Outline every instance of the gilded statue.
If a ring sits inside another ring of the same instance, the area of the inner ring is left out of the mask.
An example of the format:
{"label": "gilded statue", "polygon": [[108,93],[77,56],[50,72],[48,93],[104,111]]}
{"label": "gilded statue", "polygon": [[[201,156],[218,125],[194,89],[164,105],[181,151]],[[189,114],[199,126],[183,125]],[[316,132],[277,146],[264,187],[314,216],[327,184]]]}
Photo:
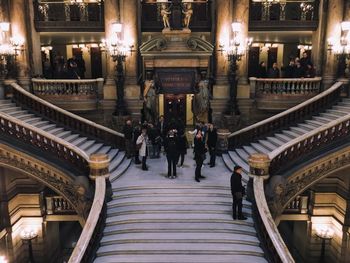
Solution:
{"label": "gilded statue", "polygon": [[197,121],[201,121],[206,122],[208,121],[208,114],[210,101],[209,82],[206,78],[206,74],[202,72],[201,76],[201,80],[198,85],[199,92],[198,93],[194,95],[194,106],[193,108]]}
{"label": "gilded statue", "polygon": [[147,79],[144,83],[144,94],[143,92],[144,100],[144,116],[146,120],[150,122],[154,122],[155,120],[157,109],[156,110],[157,101],[157,97],[153,78],[152,80],[152,75],[151,73],[147,73]]}
{"label": "gilded statue", "polygon": [[183,22],[185,28],[189,28],[191,18],[193,14],[192,4],[190,3],[186,3],[185,2],[184,7],[183,11],[182,11],[184,15]]}
{"label": "gilded statue", "polygon": [[161,6],[161,15],[163,20],[164,28],[170,28],[170,24],[169,17],[171,15],[171,11],[168,8],[166,3],[162,3]]}

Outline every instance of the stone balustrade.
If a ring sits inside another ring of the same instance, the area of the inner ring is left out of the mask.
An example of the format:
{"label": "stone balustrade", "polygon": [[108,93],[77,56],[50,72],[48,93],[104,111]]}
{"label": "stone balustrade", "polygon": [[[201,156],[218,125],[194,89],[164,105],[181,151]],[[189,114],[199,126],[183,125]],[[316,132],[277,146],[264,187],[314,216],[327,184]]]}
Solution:
{"label": "stone balustrade", "polygon": [[47,196],[46,198],[45,196],[46,213],[47,215],[62,214],[71,214],[75,213],[74,207],[63,197],[61,196]]}
{"label": "stone balustrade", "polygon": [[12,82],[9,88],[12,95],[12,100],[22,107],[29,109],[34,112],[52,121],[59,125],[61,125],[81,134],[93,138],[97,141],[107,141],[113,146],[121,150],[125,148],[124,141],[124,135],[108,128],[85,119],[81,117],[56,106],[26,91],[17,84]]}
{"label": "stone balustrade", "polygon": [[308,211],[308,205],[309,197],[304,195],[298,195],[288,204],[284,211],[284,213],[291,214],[306,214]]}
{"label": "stone balustrade", "polygon": [[39,97],[56,105],[68,110],[72,111],[77,110],[81,111],[88,110],[96,110],[98,101],[102,98],[103,90],[103,84],[104,80],[103,78],[93,79],[44,79],[32,78],[32,89],[34,94]]}
{"label": "stone balustrade", "polygon": [[260,78],[250,77],[250,88],[251,98],[255,100],[257,104],[257,109],[270,110],[284,110],[296,105],[316,95],[321,92],[321,84],[322,78],[318,77],[312,78],[284,78],[274,79],[264,78]]}
{"label": "stone balustrade", "polygon": [[293,107],[288,110],[284,111],[269,118],[242,129],[241,130],[231,134],[228,138],[229,142],[229,149],[240,146],[248,144],[261,138],[263,138],[275,131],[288,127],[292,124],[298,122],[302,121],[306,118],[323,110],[327,108],[335,102],[340,100],[343,87],[344,83],[338,82],[331,87],[331,88]]}

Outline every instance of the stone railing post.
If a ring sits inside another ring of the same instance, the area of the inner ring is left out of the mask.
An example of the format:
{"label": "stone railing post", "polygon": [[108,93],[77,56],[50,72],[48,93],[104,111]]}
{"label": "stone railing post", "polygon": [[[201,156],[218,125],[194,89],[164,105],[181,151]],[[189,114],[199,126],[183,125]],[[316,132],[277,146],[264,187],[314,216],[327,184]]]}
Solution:
{"label": "stone railing post", "polygon": [[256,88],[257,78],[255,77],[251,77],[249,78],[250,86],[250,99],[254,99],[255,97],[256,92]]}
{"label": "stone railing post", "polygon": [[107,154],[91,154],[90,157],[89,163],[90,169],[90,179],[94,180],[94,181],[99,177],[104,177],[106,180],[106,200],[108,201],[112,196],[112,191],[110,182],[108,178],[109,178],[109,168],[110,160]]}
{"label": "stone railing post", "polygon": [[104,79],[102,78],[98,78],[96,79],[97,83],[97,95],[98,101],[103,100],[103,95],[104,97],[103,91]]}
{"label": "stone railing post", "polygon": [[254,199],[253,184],[254,177],[260,177],[264,179],[265,180],[269,178],[269,172],[270,160],[268,156],[269,155],[258,153],[250,155],[248,161],[250,167],[249,176],[249,180],[247,188],[247,197],[250,201]]}

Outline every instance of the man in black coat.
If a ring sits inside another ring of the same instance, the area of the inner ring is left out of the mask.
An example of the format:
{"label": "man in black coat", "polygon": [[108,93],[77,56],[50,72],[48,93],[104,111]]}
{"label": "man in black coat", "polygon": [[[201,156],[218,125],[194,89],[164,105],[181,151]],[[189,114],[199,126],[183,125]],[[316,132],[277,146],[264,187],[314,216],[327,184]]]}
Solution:
{"label": "man in black coat", "polygon": [[204,158],[206,152],[205,143],[203,137],[202,131],[198,129],[197,133],[194,138],[194,158],[196,162],[195,176],[195,180],[200,183],[200,179],[204,179],[205,177],[201,175],[201,169],[203,164]]}
{"label": "man in black coat", "polygon": [[131,120],[127,120],[125,125],[123,128],[123,132],[125,140],[125,147],[126,155],[128,159],[132,157],[133,153],[133,128]]}
{"label": "man in black coat", "polygon": [[216,147],[218,136],[217,131],[213,124],[211,123],[209,123],[209,128],[207,132],[207,144],[209,152],[210,158],[210,163],[209,161],[210,167],[215,167],[216,151]]}
{"label": "man in black coat", "polygon": [[245,193],[245,189],[242,184],[242,177],[241,172],[242,174],[242,169],[240,166],[236,166],[235,165],[233,175],[232,173],[230,181],[231,185],[231,191],[233,198],[232,211],[233,209],[233,219],[236,220],[237,218],[237,209],[238,211],[238,219],[241,220],[246,220],[247,218],[243,215],[242,210],[243,196]]}
{"label": "man in black coat", "polygon": [[169,178],[173,179],[177,177],[176,170],[176,166],[178,159],[178,154],[179,156],[178,149],[178,138],[176,132],[176,130],[170,130],[168,133],[167,137],[165,138],[164,145],[165,150],[168,164],[168,178]]}

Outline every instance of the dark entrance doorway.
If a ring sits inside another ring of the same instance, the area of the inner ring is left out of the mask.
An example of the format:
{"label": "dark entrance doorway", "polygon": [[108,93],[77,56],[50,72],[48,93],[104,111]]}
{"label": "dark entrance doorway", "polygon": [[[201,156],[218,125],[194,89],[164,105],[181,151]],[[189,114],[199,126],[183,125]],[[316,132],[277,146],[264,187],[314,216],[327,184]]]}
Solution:
{"label": "dark entrance doorway", "polygon": [[101,78],[102,76],[102,63],[101,52],[100,48],[92,48],[94,47],[90,48],[91,62],[92,67],[91,68],[91,78]]}
{"label": "dark entrance doorway", "polygon": [[186,94],[181,94],[177,95],[171,94],[164,94],[164,116],[166,121],[169,122],[173,120],[174,119],[175,121],[180,120],[184,124],[186,124]]}

